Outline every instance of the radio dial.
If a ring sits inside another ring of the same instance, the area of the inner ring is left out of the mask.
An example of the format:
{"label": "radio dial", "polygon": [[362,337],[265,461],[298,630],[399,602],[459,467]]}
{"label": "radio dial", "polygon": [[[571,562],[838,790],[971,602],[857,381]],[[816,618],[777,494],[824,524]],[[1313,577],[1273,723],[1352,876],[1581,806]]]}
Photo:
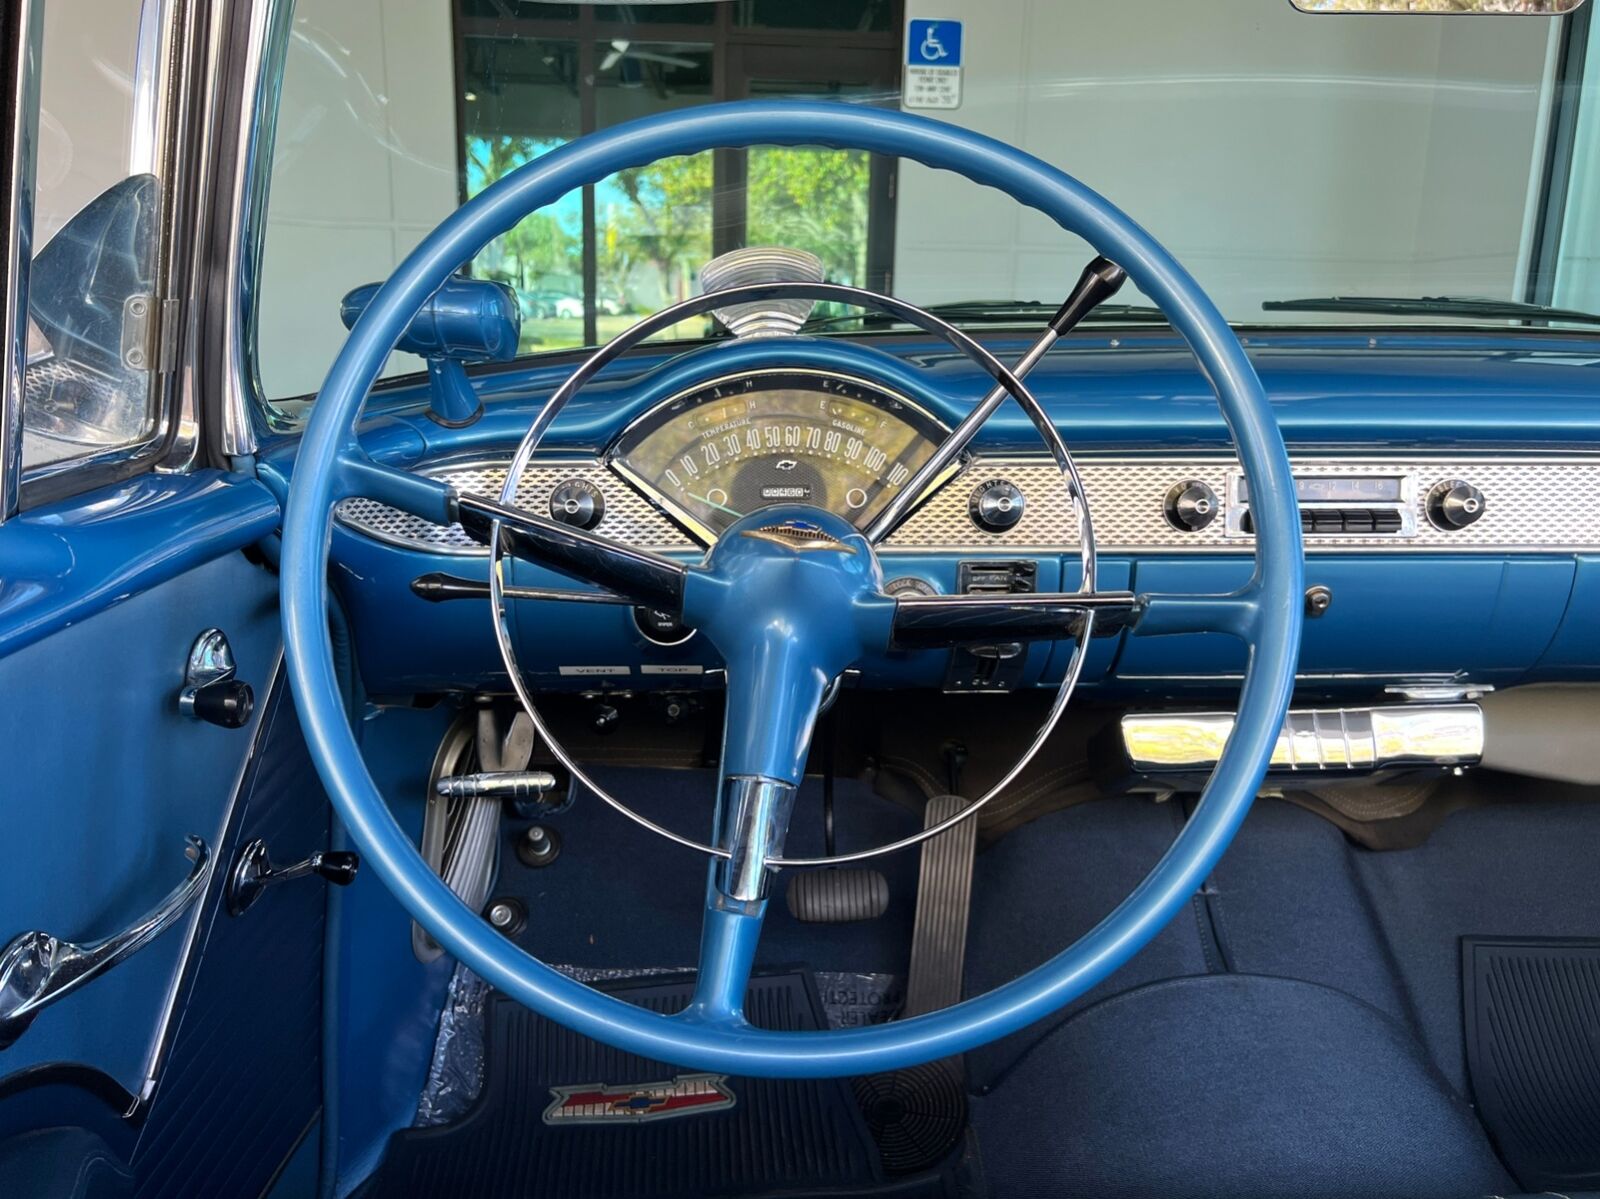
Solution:
{"label": "radio dial", "polygon": [[1218,514],[1219,506],[1217,496],[1213,489],[1203,481],[1190,480],[1174,485],[1168,492],[1165,501],[1165,514],[1169,523],[1179,531],[1198,532],[1209,526]]}
{"label": "radio dial", "polygon": [[1426,509],[1430,522],[1441,530],[1454,531],[1466,528],[1481,518],[1486,506],[1485,497],[1479,489],[1464,480],[1446,480],[1434,486],[1427,496]]}

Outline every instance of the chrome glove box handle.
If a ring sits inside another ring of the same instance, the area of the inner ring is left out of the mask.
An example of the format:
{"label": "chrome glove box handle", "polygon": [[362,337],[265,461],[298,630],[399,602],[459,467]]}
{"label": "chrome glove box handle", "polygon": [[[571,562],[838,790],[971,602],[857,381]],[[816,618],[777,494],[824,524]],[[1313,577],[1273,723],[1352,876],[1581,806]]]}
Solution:
{"label": "chrome glove box handle", "polygon": [[84,944],[71,943],[39,930],[20,933],[0,953],[0,1050],[11,1045],[27,1028],[39,1012],[132,955],[178,921],[204,889],[211,865],[211,852],[201,837],[189,836],[186,853],[192,864],[188,877],[149,913],[123,931],[100,940]]}

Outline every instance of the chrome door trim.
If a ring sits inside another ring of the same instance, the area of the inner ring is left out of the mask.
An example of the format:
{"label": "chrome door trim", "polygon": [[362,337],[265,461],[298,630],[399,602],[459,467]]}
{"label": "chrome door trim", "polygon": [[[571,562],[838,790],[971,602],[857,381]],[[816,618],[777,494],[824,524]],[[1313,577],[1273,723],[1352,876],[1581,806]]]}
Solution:
{"label": "chrome door trim", "polygon": [[[199,963],[202,929],[208,927],[207,916],[214,892],[217,904],[221,905],[227,873],[216,872],[217,886],[207,886],[207,894],[195,907],[146,1062],[143,1082],[127,1116],[131,1117],[149,1106],[155,1097],[177,1027],[182,1004],[189,992]],[[268,673],[262,702],[258,708],[248,750],[241,760],[230,790],[227,805],[215,835],[216,858],[224,862],[230,861],[238,834],[237,824],[245,787],[268,734],[273,699],[283,673],[283,654],[281,646]]]}
{"label": "chrome door trim", "polygon": [[27,337],[29,278],[31,270],[39,88],[39,70],[43,23],[42,0],[15,0],[19,34],[12,66],[14,110],[8,171],[10,183],[5,216],[7,249],[4,270],[7,303],[3,355],[0,359],[0,524],[16,513],[18,503],[22,462],[23,420],[22,410]]}
{"label": "chrome door trim", "polygon": [[253,354],[260,261],[270,180],[270,153],[275,137],[283,65],[293,11],[293,0],[261,0],[252,5],[238,75],[240,82],[237,117],[231,129],[231,200],[226,234],[220,333],[220,378],[214,379],[222,401],[219,452],[230,458],[255,454],[258,444],[255,413],[263,392]]}

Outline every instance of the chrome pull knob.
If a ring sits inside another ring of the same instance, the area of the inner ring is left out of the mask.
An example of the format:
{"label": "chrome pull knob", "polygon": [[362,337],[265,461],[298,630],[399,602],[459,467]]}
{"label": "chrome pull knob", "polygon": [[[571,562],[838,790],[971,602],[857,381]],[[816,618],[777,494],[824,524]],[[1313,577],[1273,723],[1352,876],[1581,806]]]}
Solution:
{"label": "chrome pull knob", "polygon": [[127,958],[172,926],[187,910],[201,892],[208,877],[211,860],[210,850],[201,838],[190,835],[186,852],[192,863],[189,876],[151,911],[122,931],[104,939],[78,945],[41,931],[24,932],[13,939],[0,954],[0,1050],[10,1046],[29,1026],[38,1013]]}
{"label": "chrome pull knob", "polygon": [[178,706],[181,713],[189,718],[227,728],[240,728],[248,723],[253,712],[254,694],[250,685],[236,677],[237,669],[231,646],[225,634],[214,628],[203,632],[192,646],[186,666],[185,685],[179,695]]}
{"label": "chrome pull knob", "polygon": [[494,799],[520,803],[539,800],[557,787],[557,780],[551,772],[534,770],[477,773],[440,778],[434,787],[439,796],[456,799]]}
{"label": "chrome pull knob", "polygon": [[276,867],[272,864],[266,843],[260,838],[248,844],[239,854],[229,880],[227,895],[229,913],[235,916],[243,915],[270,885],[312,875],[316,875],[332,885],[347,886],[355,880],[359,869],[359,856],[353,851],[317,851],[302,861],[286,867]]}

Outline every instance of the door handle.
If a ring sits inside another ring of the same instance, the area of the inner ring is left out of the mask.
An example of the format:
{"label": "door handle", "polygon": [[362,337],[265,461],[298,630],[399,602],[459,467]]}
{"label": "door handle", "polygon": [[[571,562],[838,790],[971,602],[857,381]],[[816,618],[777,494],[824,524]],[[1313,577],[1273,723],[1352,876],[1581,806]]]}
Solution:
{"label": "door handle", "polygon": [[133,954],[174,924],[201,894],[210,871],[211,852],[201,837],[188,836],[186,853],[192,863],[188,877],[152,910],[123,931],[103,939],[79,945],[38,930],[18,934],[0,953],[0,1050],[8,1047],[25,1031],[41,1010],[77,989]]}

